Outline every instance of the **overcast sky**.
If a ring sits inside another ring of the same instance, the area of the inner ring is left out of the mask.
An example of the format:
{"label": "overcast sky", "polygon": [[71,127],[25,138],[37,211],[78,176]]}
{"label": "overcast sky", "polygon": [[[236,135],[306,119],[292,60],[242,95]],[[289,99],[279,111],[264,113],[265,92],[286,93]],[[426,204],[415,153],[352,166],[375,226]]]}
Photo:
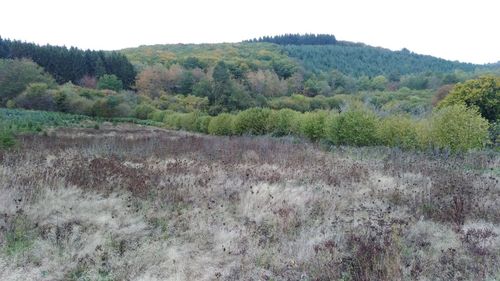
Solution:
{"label": "overcast sky", "polygon": [[464,62],[487,63],[500,61],[500,0],[449,1],[439,0],[306,0],[302,1],[244,0],[133,0],[5,0],[0,6],[0,36],[43,44],[74,46],[83,48],[112,50],[143,45],[171,43],[194,43],[235,42],[265,35],[274,35],[286,33],[332,33],[340,40],[354,41],[396,50],[405,47],[415,52]]}

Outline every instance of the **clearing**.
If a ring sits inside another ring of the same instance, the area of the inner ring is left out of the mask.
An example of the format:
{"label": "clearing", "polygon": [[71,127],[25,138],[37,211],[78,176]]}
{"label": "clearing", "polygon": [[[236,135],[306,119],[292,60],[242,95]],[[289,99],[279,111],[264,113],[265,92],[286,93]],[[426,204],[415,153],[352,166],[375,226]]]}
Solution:
{"label": "clearing", "polygon": [[98,128],[63,128],[50,130],[45,133],[20,135],[18,147],[8,151],[0,151],[0,280],[500,280],[500,194],[498,153],[480,152],[446,158],[379,148],[338,148],[332,151],[291,138],[249,137],[214,137],[125,124],[104,124]]}

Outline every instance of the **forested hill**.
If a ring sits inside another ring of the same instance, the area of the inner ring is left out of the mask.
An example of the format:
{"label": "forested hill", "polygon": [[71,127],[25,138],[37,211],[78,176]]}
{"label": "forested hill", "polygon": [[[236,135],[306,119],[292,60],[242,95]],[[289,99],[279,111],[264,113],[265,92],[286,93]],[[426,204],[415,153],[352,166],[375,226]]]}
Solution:
{"label": "forested hill", "polygon": [[338,44],[336,45],[290,45],[282,46],[283,51],[289,56],[298,60],[305,69],[316,73],[322,71],[330,71],[336,69],[347,75],[359,77],[364,75],[369,76],[384,75],[389,77],[410,74],[428,72],[448,73],[456,70],[460,70],[468,72],[473,71],[480,66],[473,64],[446,60],[426,55],[422,55],[411,52],[406,49],[399,51],[392,51],[387,49],[359,44]]}
{"label": "forested hill", "polygon": [[203,44],[180,44],[145,46],[121,50],[134,64],[141,66],[159,63],[167,66],[175,64],[184,64],[190,60],[195,60],[203,66],[214,66],[218,60],[223,60],[241,71],[272,68],[278,73],[293,69],[302,69],[306,72],[316,74],[336,70],[346,75],[354,77],[383,75],[389,78],[396,78],[404,75],[422,73],[449,73],[458,70],[470,72],[485,66],[446,60],[426,55],[417,54],[405,49],[397,51],[362,44],[336,40],[334,36],[319,35],[315,36],[309,35],[285,35],[273,37],[265,37],[249,40],[239,43]]}

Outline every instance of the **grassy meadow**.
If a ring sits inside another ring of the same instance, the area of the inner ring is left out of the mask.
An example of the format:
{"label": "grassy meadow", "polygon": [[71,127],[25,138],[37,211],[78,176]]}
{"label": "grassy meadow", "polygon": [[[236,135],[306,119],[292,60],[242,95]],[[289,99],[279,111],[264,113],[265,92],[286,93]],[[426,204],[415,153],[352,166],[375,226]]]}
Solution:
{"label": "grassy meadow", "polygon": [[38,133],[18,135],[16,148],[0,150],[0,280],[498,280],[500,276],[500,194],[498,153],[485,151],[454,155],[437,155],[380,147],[326,147],[291,137],[209,136],[130,124],[103,122],[97,127],[58,127]]}

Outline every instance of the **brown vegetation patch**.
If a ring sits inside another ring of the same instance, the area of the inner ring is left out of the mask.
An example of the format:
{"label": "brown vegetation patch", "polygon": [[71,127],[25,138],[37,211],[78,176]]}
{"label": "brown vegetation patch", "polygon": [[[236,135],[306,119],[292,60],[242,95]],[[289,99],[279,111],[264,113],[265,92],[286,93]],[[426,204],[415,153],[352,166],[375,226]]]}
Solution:
{"label": "brown vegetation patch", "polygon": [[340,148],[331,153],[320,149],[315,145],[288,138],[253,137],[212,137],[137,126],[105,124],[98,129],[57,129],[46,135],[22,135],[18,150],[0,152],[0,280],[15,280],[25,276],[44,276],[50,280],[413,280],[494,280],[500,276],[500,192],[498,176],[491,171],[499,162],[497,154],[480,153],[461,156],[414,154],[380,148],[366,149]]}

